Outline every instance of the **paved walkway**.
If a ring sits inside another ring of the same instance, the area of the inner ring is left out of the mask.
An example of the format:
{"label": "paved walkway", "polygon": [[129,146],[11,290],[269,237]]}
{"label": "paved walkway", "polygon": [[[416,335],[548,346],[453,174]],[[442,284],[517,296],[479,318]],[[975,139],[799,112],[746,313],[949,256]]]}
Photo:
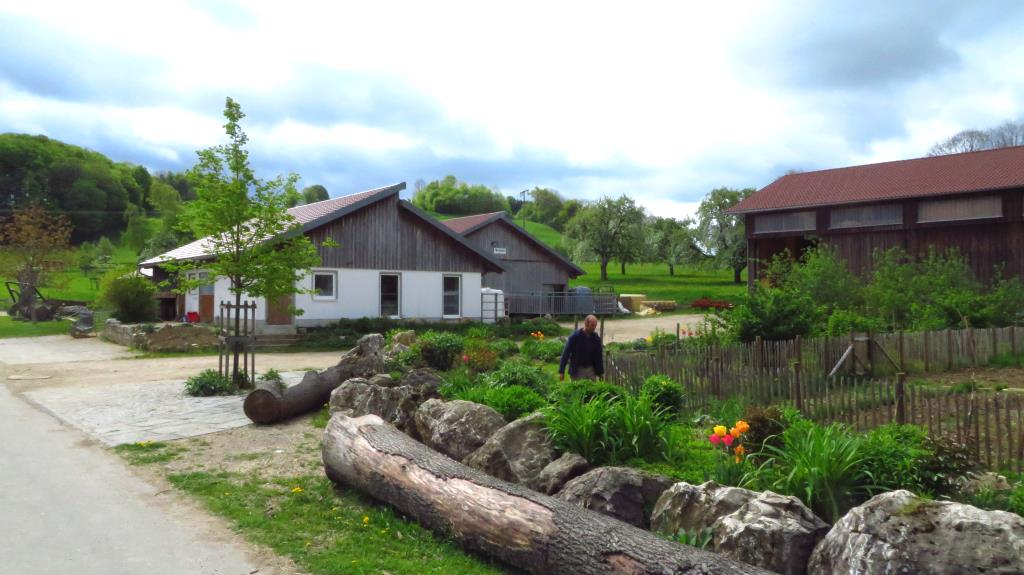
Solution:
{"label": "paved walkway", "polygon": [[[244,395],[204,397],[185,396],[183,380],[136,383],[119,383],[104,385],[46,387],[22,393],[24,397],[63,421],[80,429],[109,446],[146,440],[161,441],[197,436],[249,425],[251,421],[243,414]],[[286,384],[294,384],[302,378],[302,372],[287,372],[282,374]]]}
{"label": "paved walkway", "polygon": [[[608,319],[605,323],[604,344],[613,342],[626,343],[649,336],[656,328],[668,333],[675,334],[677,323],[684,329],[695,329],[704,319],[703,315],[688,314],[680,315],[660,315],[641,318]],[[574,324],[570,322],[562,322],[562,326],[572,329]]]}
{"label": "paved walkway", "polygon": [[103,341],[94,337],[90,338],[76,339],[66,335],[55,335],[25,338],[0,338],[0,363],[11,365],[31,365],[103,360],[127,358],[137,354],[122,346]]}
{"label": "paved walkway", "polygon": [[11,395],[4,385],[0,385],[0,568],[0,572],[21,575],[51,575],[70,573],[82,575],[244,575],[260,571],[261,565],[221,525],[204,514],[189,511],[173,494],[166,494],[127,471],[123,460],[93,445],[80,433],[69,429]]}

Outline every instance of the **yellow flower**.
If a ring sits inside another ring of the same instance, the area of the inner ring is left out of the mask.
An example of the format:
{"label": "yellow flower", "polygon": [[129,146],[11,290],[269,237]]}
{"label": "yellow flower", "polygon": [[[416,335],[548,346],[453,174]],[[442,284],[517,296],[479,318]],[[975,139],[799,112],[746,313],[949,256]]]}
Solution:
{"label": "yellow flower", "polygon": [[368,525],[370,521],[370,518],[367,516],[363,516],[362,521],[364,525]]}
{"label": "yellow flower", "polygon": [[296,486],[290,491],[293,493],[300,493],[304,491],[302,487],[298,486]]}
{"label": "yellow flower", "polygon": [[726,435],[727,431],[726,427],[722,425],[718,425],[713,428],[713,430],[714,434],[720,437],[724,437]]}

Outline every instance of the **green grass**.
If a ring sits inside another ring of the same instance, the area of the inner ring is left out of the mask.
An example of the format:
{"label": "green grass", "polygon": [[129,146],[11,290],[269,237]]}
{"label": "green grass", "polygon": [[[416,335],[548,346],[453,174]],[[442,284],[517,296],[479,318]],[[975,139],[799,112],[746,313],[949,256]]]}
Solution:
{"label": "green grass", "polygon": [[336,487],[323,476],[304,476],[269,480],[224,473],[216,474],[198,472],[168,476],[171,483],[201,500],[208,508],[232,522],[235,528],[253,542],[268,546],[279,554],[288,556],[301,567],[316,575],[343,573],[355,575],[389,573],[393,575],[430,573],[447,574],[498,574],[512,572],[481,558],[468,554],[452,543],[440,539],[417,524],[401,518],[388,507],[374,506],[358,495]]}
{"label": "green grass", "polygon": [[677,266],[673,276],[669,276],[667,264],[627,264],[625,276],[620,273],[620,268],[617,262],[609,263],[607,283],[600,280],[600,265],[596,262],[585,262],[580,265],[587,273],[570,282],[572,286],[583,286],[594,287],[611,285],[617,293],[639,293],[646,294],[650,300],[674,300],[684,307],[683,311],[694,311],[687,306],[692,301],[703,297],[734,302],[746,291],[746,283],[736,284],[732,281],[732,270],[696,270]]}
{"label": "green grass", "polygon": [[0,316],[0,338],[29,337],[68,334],[70,323],[65,320],[33,323],[26,321],[16,321],[6,316]]}
{"label": "green grass", "polygon": [[162,442],[146,441],[123,444],[114,447],[114,451],[120,454],[131,465],[145,465],[149,464],[169,461],[175,459],[186,449],[179,446],[172,446]]}

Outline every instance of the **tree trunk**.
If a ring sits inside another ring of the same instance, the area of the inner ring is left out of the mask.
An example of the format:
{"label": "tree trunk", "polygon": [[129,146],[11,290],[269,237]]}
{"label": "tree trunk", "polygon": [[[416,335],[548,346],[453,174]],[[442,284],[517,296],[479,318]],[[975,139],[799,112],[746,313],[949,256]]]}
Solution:
{"label": "tree trunk", "polygon": [[600,279],[603,281],[607,281],[608,279],[607,269],[609,261],[608,259],[602,257],[600,261]]}
{"label": "tree trunk", "polygon": [[269,424],[320,409],[329,399],[332,392],[343,380],[324,378],[315,372],[307,372],[301,383],[287,388],[274,384],[260,384],[246,398],[243,405],[244,414],[257,424]]}
{"label": "tree trunk", "polygon": [[[250,388],[250,382],[255,380],[255,374],[250,374],[243,380],[242,376],[239,370],[239,359],[242,343],[236,339],[233,345],[233,358],[232,379],[236,386],[241,389],[245,389]],[[240,334],[241,292],[235,294],[235,303],[234,336],[237,338]]]}
{"label": "tree trunk", "polygon": [[734,267],[733,272],[734,270],[734,280],[733,280],[735,284],[739,284],[743,283],[741,277],[741,273],[743,269],[743,267]]}
{"label": "tree trunk", "polygon": [[625,575],[688,574],[769,574],[763,569],[739,563],[718,555],[669,541],[608,516],[500,480],[456,462],[415,441],[373,415],[351,418],[338,414],[331,418],[323,437],[323,458],[327,475],[332,480],[356,488],[390,504],[442,536],[454,538],[462,545],[534,574],[621,574]]}
{"label": "tree trunk", "polygon": [[670,275],[670,276],[674,276],[674,265],[671,263],[668,264]]}
{"label": "tree trunk", "polygon": [[626,262],[624,261],[620,261],[620,271],[621,275],[625,275],[626,273]]}

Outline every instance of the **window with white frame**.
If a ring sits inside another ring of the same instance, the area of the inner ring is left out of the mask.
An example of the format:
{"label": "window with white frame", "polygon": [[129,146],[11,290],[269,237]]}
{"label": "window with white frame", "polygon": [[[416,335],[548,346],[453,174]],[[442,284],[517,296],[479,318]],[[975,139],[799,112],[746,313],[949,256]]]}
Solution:
{"label": "window with white frame", "polygon": [[957,221],[1003,217],[1002,196],[994,195],[992,196],[968,197],[922,201],[918,202],[918,223]]}
{"label": "window with white frame", "polygon": [[830,229],[839,229],[902,224],[903,218],[902,206],[898,204],[883,204],[877,205],[852,207],[846,208],[835,208],[830,211]]}
{"label": "window with white frame", "polygon": [[816,229],[816,213],[813,211],[796,212],[761,214],[754,216],[754,233],[769,233],[803,231],[812,231]]}
{"label": "window with white frame", "polygon": [[313,292],[312,299],[321,301],[337,299],[337,273],[333,271],[313,271]]}
{"label": "window with white frame", "polygon": [[443,317],[461,317],[461,276],[445,275],[443,278]]}

